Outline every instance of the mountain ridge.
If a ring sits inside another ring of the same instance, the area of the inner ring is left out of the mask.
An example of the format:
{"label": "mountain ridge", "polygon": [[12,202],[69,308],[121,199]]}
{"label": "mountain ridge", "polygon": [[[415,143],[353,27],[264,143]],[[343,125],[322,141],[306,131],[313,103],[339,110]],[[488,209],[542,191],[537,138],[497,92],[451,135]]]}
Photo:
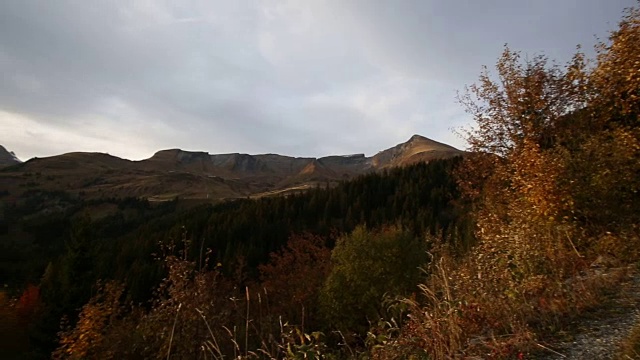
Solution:
{"label": "mountain ridge", "polygon": [[[318,157],[297,157],[275,154],[252,154],[240,153],[212,154],[202,151],[188,151],[175,148],[156,151],[149,159],[133,161],[102,153],[75,152],[43,158],[35,158],[23,163],[17,168],[6,168],[0,172],[0,187],[10,188],[11,193],[20,194],[24,189],[63,190],[91,197],[111,196],[116,197],[134,196],[161,201],[177,197],[199,199],[223,199],[247,197],[270,193],[287,193],[287,189],[304,189],[320,185],[332,184],[370,172],[380,171],[388,168],[461,155],[462,151],[419,135],[414,135],[407,141],[368,157],[363,154],[337,155]],[[34,180],[33,174],[38,174]]]}

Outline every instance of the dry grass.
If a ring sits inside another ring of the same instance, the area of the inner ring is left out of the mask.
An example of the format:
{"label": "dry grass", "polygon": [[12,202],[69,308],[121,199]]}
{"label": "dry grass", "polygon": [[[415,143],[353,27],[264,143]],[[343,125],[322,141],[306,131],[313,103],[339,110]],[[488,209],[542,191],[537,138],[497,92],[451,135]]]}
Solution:
{"label": "dry grass", "polygon": [[625,277],[624,272],[611,272],[604,274],[590,268],[589,263],[568,240],[574,232],[566,225],[549,222],[537,222],[530,216],[522,216],[522,223],[513,218],[511,225],[483,240],[465,256],[457,258],[444,248],[435,251],[435,260],[429,269],[430,277],[420,288],[422,296],[416,300],[406,300],[409,307],[409,319],[401,328],[400,335],[386,346],[373,350],[377,358],[389,359],[399,352],[428,355],[430,359],[448,359],[467,356],[496,359],[516,358],[540,348],[541,338],[562,330],[569,319],[601,303],[607,292],[615,288]]}
{"label": "dry grass", "polygon": [[623,341],[620,346],[619,352],[616,355],[616,359],[623,360],[636,359],[640,359],[640,322],[635,324],[630,333]]}

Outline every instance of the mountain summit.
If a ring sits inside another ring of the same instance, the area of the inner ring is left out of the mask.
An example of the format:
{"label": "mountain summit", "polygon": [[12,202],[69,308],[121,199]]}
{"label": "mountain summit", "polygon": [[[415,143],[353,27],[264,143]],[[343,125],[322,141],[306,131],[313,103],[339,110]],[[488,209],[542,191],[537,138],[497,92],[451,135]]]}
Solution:
{"label": "mountain summit", "polygon": [[445,158],[460,155],[462,152],[454,147],[429,139],[420,135],[413,135],[407,142],[396,145],[396,146],[380,152],[372,157],[372,163],[375,168],[383,168],[406,165],[423,161],[429,161],[434,159]]}
{"label": "mountain summit", "polygon": [[22,168],[0,173],[0,187],[13,188],[18,194],[27,184],[19,184],[22,173],[40,173],[58,181],[38,183],[41,190],[64,190],[88,196],[141,197],[156,200],[166,200],[175,198],[220,199],[255,197],[298,191],[321,185],[331,184],[363,174],[389,168],[461,155],[462,151],[419,135],[414,135],[407,141],[368,157],[362,154],[329,156],[317,158],[307,157],[296,157],[274,154],[253,155],[240,153],[214,154],[177,149],[161,150],[148,159],[140,161],[131,161],[100,153],[72,153],[30,160]]}
{"label": "mountain summit", "polygon": [[0,167],[4,167],[21,163],[21,161],[16,157],[15,153],[11,152],[6,149],[1,145],[0,146]]}

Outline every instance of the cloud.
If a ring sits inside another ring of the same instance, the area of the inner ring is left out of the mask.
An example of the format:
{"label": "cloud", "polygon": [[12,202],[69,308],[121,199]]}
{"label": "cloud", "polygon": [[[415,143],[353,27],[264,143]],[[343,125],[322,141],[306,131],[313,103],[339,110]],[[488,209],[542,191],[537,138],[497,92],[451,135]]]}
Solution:
{"label": "cloud", "polygon": [[[0,116],[3,120],[0,124],[0,132],[4,134],[12,134],[7,140],[8,148],[19,148],[19,143],[28,143],[34,154],[59,154],[78,151],[93,152],[102,152],[130,159],[138,159],[147,157],[154,153],[159,143],[155,140],[153,135],[158,135],[158,127],[153,125],[147,126],[143,129],[125,125],[117,131],[112,125],[104,126],[105,122],[102,118],[88,120],[81,124],[80,130],[74,126],[64,126],[47,124],[19,114],[0,111]],[[33,154],[15,151],[19,158],[25,160],[31,158]],[[139,135],[144,133],[150,135],[146,138]],[[145,154],[146,156],[141,157],[140,154]]]}
{"label": "cloud", "polygon": [[606,38],[606,30],[614,27],[623,7],[634,5],[634,0],[570,0],[559,2],[548,0],[526,3],[498,0],[466,3],[437,1],[311,0],[247,0],[229,1],[197,0],[74,1],[7,0],[0,3],[0,143],[25,158],[76,150],[101,151],[137,159],[150,156],[156,150],[175,147],[213,152],[281,153],[300,156],[320,156],[332,153],[374,152],[400,143],[416,132],[460,147],[464,144],[449,131],[470,121],[455,102],[455,91],[474,81],[482,65],[493,64],[505,42],[530,53],[545,50],[553,59],[567,60],[576,44],[592,45],[594,33]]}

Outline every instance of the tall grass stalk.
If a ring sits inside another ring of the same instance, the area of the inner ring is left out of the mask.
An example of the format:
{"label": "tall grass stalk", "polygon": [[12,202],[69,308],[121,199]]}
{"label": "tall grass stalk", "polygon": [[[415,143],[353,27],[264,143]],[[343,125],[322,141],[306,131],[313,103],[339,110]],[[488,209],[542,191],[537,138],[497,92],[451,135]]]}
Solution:
{"label": "tall grass stalk", "polygon": [[172,343],[175,329],[179,313],[182,306],[182,303],[180,303],[176,312],[176,317],[175,315],[174,321],[171,332],[168,349],[167,354],[167,360],[169,360],[171,352]]}

